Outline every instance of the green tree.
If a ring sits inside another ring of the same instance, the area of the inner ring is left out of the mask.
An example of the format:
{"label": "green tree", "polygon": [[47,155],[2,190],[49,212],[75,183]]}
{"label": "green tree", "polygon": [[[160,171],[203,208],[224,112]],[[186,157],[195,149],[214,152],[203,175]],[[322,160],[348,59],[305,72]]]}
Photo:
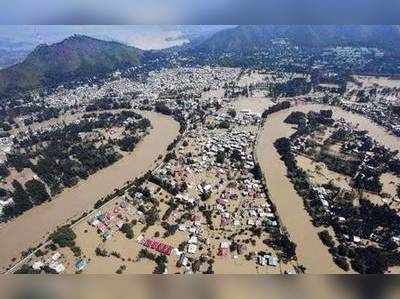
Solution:
{"label": "green tree", "polygon": [[20,183],[18,181],[14,180],[12,183],[12,185],[14,189],[13,195],[13,199],[15,204],[15,213],[18,215],[32,208],[34,206],[33,205],[28,194],[24,189]]}
{"label": "green tree", "polygon": [[157,265],[155,271],[155,273],[159,274],[163,274],[165,272],[166,268],[167,261],[168,261],[166,256],[164,255],[158,255],[155,260],[155,261]]}
{"label": "green tree", "polygon": [[222,164],[224,162],[225,158],[225,152],[223,151],[218,151],[216,158],[216,162]]}
{"label": "green tree", "polygon": [[229,116],[232,116],[230,117],[235,118],[237,114],[236,110],[232,109],[229,109],[227,112]]}
{"label": "green tree", "polygon": [[40,204],[49,199],[50,197],[48,193],[44,184],[37,180],[33,179],[29,181],[28,180],[25,185],[27,193],[29,194],[31,198],[36,204]]}
{"label": "green tree", "polygon": [[124,223],[121,228],[121,232],[123,232],[126,236],[128,239],[132,239],[134,237],[133,228],[132,230],[132,225],[128,223]]}
{"label": "green tree", "polygon": [[75,244],[74,239],[75,241],[76,235],[73,231],[69,226],[63,226],[56,231],[52,233],[49,237],[50,240],[61,247],[73,247]]}

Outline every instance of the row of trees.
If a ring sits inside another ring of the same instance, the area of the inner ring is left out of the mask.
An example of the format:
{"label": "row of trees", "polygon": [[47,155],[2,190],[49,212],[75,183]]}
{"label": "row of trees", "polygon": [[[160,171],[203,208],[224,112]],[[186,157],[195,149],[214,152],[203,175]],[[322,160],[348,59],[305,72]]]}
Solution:
{"label": "row of trees", "polygon": [[87,112],[96,111],[108,110],[123,109],[131,109],[132,107],[129,101],[119,101],[113,98],[109,97],[104,97],[100,99],[87,105],[85,109]]}
{"label": "row of trees", "polygon": [[[327,231],[322,231],[319,235],[323,243],[328,246],[335,262],[338,266],[347,271],[349,267],[347,257],[353,269],[361,273],[383,273],[391,266],[400,265],[400,255],[397,251],[398,245],[390,239],[400,234],[400,218],[395,211],[386,205],[378,206],[363,198],[359,198],[359,205],[354,205],[353,197],[340,193],[340,189],[329,185],[323,185],[324,188],[331,191],[330,195],[323,198],[329,202],[329,212],[322,204],[318,193],[311,184],[306,173],[297,166],[295,158],[291,150],[291,142],[287,137],[276,140],[275,145],[288,170],[288,175],[297,191],[302,197],[306,208],[313,220],[313,225],[332,226],[340,246],[335,246],[335,242]],[[363,239],[372,239],[378,246],[372,246],[355,245],[351,242],[353,236],[358,236]]]}
{"label": "row of trees", "polygon": [[[69,124],[47,131],[40,132],[23,137],[16,142],[22,150],[7,155],[7,162],[0,169],[3,176],[7,176],[9,172],[8,167],[15,167],[16,171],[21,171],[25,168],[30,168],[42,181],[34,180],[27,182],[24,189],[17,181],[13,182],[15,206],[7,209],[6,216],[11,217],[18,216],[35,205],[39,205],[50,198],[45,186],[48,186],[52,195],[59,193],[66,187],[71,187],[77,184],[80,179],[87,179],[89,175],[118,161],[122,156],[112,143],[97,145],[90,140],[83,141],[78,133],[91,131],[95,128],[104,127],[111,124],[128,126],[127,132],[145,131],[151,124],[149,120],[134,112],[125,110],[117,114],[105,113],[90,115],[78,123]],[[116,142],[121,150],[132,151],[140,139],[136,135],[132,136],[128,134]],[[31,162],[36,159],[36,163]]]}
{"label": "row of trees", "polygon": [[38,180],[33,179],[25,182],[25,189],[18,181],[14,180],[12,184],[14,191],[12,192],[12,196],[14,203],[14,205],[6,207],[5,214],[6,217],[14,217],[19,215],[30,209],[35,205],[39,205],[48,200],[50,197],[44,184]]}
{"label": "row of trees", "polygon": [[291,105],[289,101],[282,101],[268,108],[262,113],[262,117],[265,118],[267,118],[270,114],[283,110],[290,108]]}
{"label": "row of trees", "polygon": [[288,80],[284,82],[281,82],[270,84],[269,87],[270,94],[274,97],[284,96],[285,97],[292,97],[309,93],[311,91],[312,87],[311,81],[310,81],[305,78],[301,77],[297,77]]}
{"label": "row of trees", "polygon": [[48,107],[43,107],[43,109],[32,115],[31,116],[24,119],[24,124],[26,125],[30,125],[34,123],[38,123],[49,120],[53,118],[57,118],[60,114],[60,108]]}

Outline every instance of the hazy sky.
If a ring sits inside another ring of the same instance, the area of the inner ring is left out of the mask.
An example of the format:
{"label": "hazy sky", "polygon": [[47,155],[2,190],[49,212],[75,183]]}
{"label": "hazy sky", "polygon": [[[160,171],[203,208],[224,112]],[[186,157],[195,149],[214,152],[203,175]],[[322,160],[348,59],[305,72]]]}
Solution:
{"label": "hazy sky", "polygon": [[30,48],[40,44],[58,42],[74,34],[83,34],[102,39],[109,40],[115,40],[144,49],[159,49],[182,44],[188,42],[188,38],[195,37],[200,34],[209,34],[221,29],[228,27],[226,26],[203,26],[147,25],[129,25],[125,26],[119,25],[0,25],[0,42],[4,41],[2,46],[6,48],[7,44],[14,46],[13,44],[22,42],[21,46]]}
{"label": "hazy sky", "polygon": [[278,24],[380,24],[400,24],[400,1],[396,0],[67,0],[1,0],[0,24]]}

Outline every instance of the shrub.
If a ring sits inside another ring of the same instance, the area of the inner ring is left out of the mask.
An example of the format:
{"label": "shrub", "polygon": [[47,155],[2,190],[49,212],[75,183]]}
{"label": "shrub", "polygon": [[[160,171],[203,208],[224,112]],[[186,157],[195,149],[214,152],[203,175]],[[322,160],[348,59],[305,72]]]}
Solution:
{"label": "shrub", "polygon": [[334,260],[335,264],[345,271],[349,271],[350,267],[348,261],[347,263],[347,259],[343,257],[338,256],[334,258]]}
{"label": "shrub", "polygon": [[30,196],[32,199],[36,204],[40,204],[49,199],[50,197],[48,193],[44,184],[37,180],[33,179],[31,180],[26,182],[25,187],[26,187],[26,191]]}
{"label": "shrub", "polygon": [[49,239],[54,243],[61,247],[72,247],[75,245],[74,241],[76,237],[76,235],[73,231],[69,226],[63,226],[49,236]]}
{"label": "shrub", "polygon": [[72,245],[71,250],[74,254],[76,257],[82,256],[81,255],[81,248],[77,246],[73,246]]}
{"label": "shrub", "polygon": [[96,255],[99,256],[107,257],[108,256],[108,252],[104,249],[102,249],[98,247],[97,247],[95,251]]}
{"label": "shrub", "polygon": [[324,230],[320,232],[319,231],[318,235],[321,240],[325,246],[332,248],[335,244],[332,237],[331,236],[327,230]]}

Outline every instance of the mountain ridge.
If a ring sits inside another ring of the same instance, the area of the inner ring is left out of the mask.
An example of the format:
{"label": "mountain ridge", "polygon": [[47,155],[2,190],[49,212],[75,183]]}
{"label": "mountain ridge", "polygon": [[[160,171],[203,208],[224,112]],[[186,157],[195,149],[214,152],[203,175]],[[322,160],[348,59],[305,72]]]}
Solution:
{"label": "mountain ridge", "polygon": [[219,51],[223,53],[225,48],[229,51],[240,51],[258,48],[263,48],[269,46],[272,40],[281,38],[288,39],[293,45],[307,47],[318,47],[351,46],[374,46],[387,49],[395,50],[395,48],[400,46],[400,26],[396,25],[387,26],[383,25],[279,25],[244,25],[219,31],[200,45],[197,50],[215,52]]}
{"label": "mountain ridge", "polygon": [[[400,26],[371,25],[346,25],[342,26],[330,25],[242,25],[218,31],[204,40],[199,40],[191,44],[158,51],[143,50],[114,41],[106,41],[84,35],[73,35],[60,42],[48,45],[44,44],[37,46],[22,62],[7,68],[0,70],[0,95],[7,95],[42,87],[54,87],[63,83],[81,79],[101,76],[119,69],[123,69],[138,65],[142,66],[152,63],[156,67],[162,65],[167,66],[169,62],[174,60],[175,54],[178,53],[196,65],[200,64],[246,66],[254,65],[253,55],[259,50],[273,49],[275,40],[283,39],[293,46],[301,48],[320,48],[340,46],[373,47],[385,49],[392,60],[378,60],[377,67],[383,62],[388,65],[400,58]],[[281,57],[288,57],[286,50],[282,51],[278,49],[270,53],[268,58],[279,62]],[[293,53],[301,60],[303,56]]]}
{"label": "mountain ridge", "polygon": [[143,52],[136,48],[113,41],[105,41],[82,35],[74,35],[60,42],[51,45],[43,44],[36,47],[22,62],[7,68],[0,70],[0,92],[19,91],[32,89],[43,86],[51,86],[72,80],[105,74],[121,68],[126,68],[140,64],[140,59]]}

